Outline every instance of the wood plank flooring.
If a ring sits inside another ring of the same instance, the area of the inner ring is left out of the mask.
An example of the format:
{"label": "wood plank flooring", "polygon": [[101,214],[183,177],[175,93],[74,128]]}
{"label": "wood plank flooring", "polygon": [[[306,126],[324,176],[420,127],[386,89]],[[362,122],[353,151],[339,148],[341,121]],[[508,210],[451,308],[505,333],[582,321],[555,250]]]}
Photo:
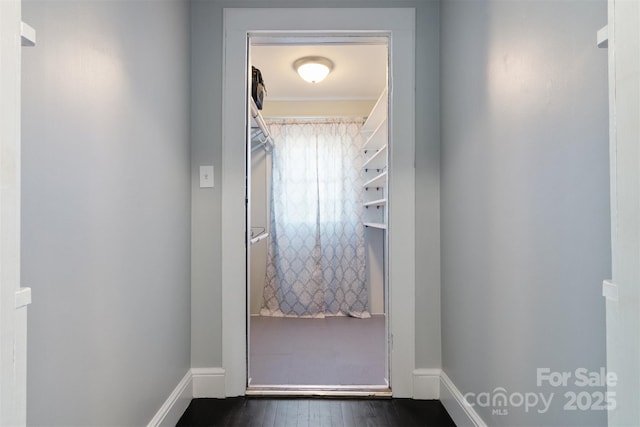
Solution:
{"label": "wood plank flooring", "polygon": [[456,427],[440,402],[435,400],[387,399],[356,399],[256,398],[239,397],[223,399],[194,399],[176,426],[250,426],[273,427],[357,427],[362,426],[411,427],[415,426],[434,427]]}

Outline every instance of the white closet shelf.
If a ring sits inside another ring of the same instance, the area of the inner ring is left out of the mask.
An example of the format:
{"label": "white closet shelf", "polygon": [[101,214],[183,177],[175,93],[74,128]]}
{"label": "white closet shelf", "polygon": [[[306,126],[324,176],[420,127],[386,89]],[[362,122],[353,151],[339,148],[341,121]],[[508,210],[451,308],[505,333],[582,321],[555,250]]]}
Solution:
{"label": "white closet shelf", "polygon": [[262,240],[263,240],[269,236],[269,233],[267,232],[263,232],[261,233],[255,237],[254,237],[250,240],[250,244],[252,245],[257,243]]}
{"label": "white closet shelf", "polygon": [[385,117],[383,120],[370,136],[368,138],[363,146],[363,150],[366,152],[371,150],[372,151],[378,150],[387,143],[387,121]]}
{"label": "white closet shelf", "polygon": [[378,188],[385,187],[386,185],[387,172],[385,171],[363,184],[364,189],[371,188]]}
{"label": "white closet shelf", "polygon": [[376,200],[364,203],[363,206],[366,207],[381,206],[385,206],[387,202],[387,200],[385,199],[380,199]]}
{"label": "white closet shelf", "polygon": [[386,168],[386,163],[387,145],[384,145],[363,164],[362,169],[375,169],[382,170]]}
{"label": "white closet shelf", "polygon": [[[252,145],[251,150],[252,153],[262,148],[265,148],[271,145],[269,140],[258,140],[258,142],[256,145]],[[253,140],[252,138],[252,142],[253,144]]]}
{"label": "white closet shelf", "polygon": [[387,115],[388,93],[386,87],[381,94],[372,110],[364,124],[361,129],[362,133],[369,134],[375,131],[378,126],[382,121],[386,119]]}
{"label": "white closet shelf", "polygon": [[364,224],[365,227],[379,229],[386,230],[387,228],[386,224],[382,223],[366,222]]}

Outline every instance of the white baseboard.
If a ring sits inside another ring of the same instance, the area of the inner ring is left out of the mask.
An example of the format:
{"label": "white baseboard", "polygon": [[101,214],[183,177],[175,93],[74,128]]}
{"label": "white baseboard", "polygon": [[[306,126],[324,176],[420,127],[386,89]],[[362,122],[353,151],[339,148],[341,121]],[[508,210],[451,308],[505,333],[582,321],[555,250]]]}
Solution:
{"label": "white baseboard", "polygon": [[191,368],[179,383],[152,419],[149,423],[147,427],[162,427],[175,426],[180,418],[187,408],[193,398],[202,398],[206,397],[217,398],[225,398],[225,383],[224,378],[225,372],[223,368]]}
{"label": "white baseboard", "polygon": [[[192,368],[179,383],[146,427],[156,427],[175,426],[177,422],[188,406],[192,398],[225,398],[225,370],[221,368]],[[472,406],[466,402],[462,394],[442,369],[415,369],[413,373],[413,398],[423,400],[439,399],[455,423],[459,427],[488,427]]]}
{"label": "white baseboard", "polygon": [[193,396],[192,381],[192,374],[190,369],[170,395],[149,423],[147,427],[156,427],[175,426],[182,415],[187,408]]}
{"label": "white baseboard", "polygon": [[440,398],[441,402],[455,423],[459,427],[487,427],[487,425],[477,413],[473,407],[467,402],[460,391],[443,371],[440,377]]}
{"label": "white baseboard", "polygon": [[192,368],[193,382],[193,398],[225,398],[225,370],[222,368],[213,367],[215,368]]}
{"label": "white baseboard", "polygon": [[413,372],[413,399],[424,400],[436,400],[440,398],[440,385],[441,369],[415,369]]}

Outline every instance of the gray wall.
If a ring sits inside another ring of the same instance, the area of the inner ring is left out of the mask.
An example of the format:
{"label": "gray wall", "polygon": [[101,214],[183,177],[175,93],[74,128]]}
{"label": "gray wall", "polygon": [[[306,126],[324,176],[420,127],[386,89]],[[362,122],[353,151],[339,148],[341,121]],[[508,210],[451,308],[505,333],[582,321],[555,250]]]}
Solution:
{"label": "gray wall", "polygon": [[[594,371],[605,364],[605,320],[601,281],[610,276],[607,63],[607,51],[595,47],[595,32],[606,24],[606,1],[446,1],[441,4],[442,129],[442,291],[443,369],[463,393],[491,392],[501,386],[509,392],[556,392],[552,407],[546,415],[511,407],[507,416],[492,415],[491,408],[475,407],[488,425],[589,425],[606,426],[605,411],[562,411],[567,388],[536,387],[536,369],[545,367],[555,371],[573,371],[580,366]],[[572,388],[576,391],[603,391],[598,388]]]}
{"label": "gray wall", "polygon": [[23,19],[37,29],[38,47],[23,50],[22,282],[33,287],[33,301],[28,314],[28,425],[146,425],[190,367],[190,242],[189,75],[188,4],[182,1],[28,1],[24,2]]}
{"label": "gray wall", "polygon": [[416,57],[417,80],[416,87],[416,177],[418,181],[416,199],[417,222],[416,227],[417,280],[416,287],[416,365],[421,368],[440,368],[440,300],[439,219],[439,87],[438,83],[439,65],[438,49],[439,19],[439,3],[434,1],[330,0],[193,0],[191,12],[192,58],[192,114],[191,118],[192,146],[192,359],[193,367],[211,367],[222,366],[221,331],[221,278],[220,274],[221,244],[221,189],[218,184],[213,190],[198,189],[197,170],[199,165],[214,164],[216,183],[220,183],[221,160],[223,24],[222,9],[226,7],[415,7],[417,24]]}

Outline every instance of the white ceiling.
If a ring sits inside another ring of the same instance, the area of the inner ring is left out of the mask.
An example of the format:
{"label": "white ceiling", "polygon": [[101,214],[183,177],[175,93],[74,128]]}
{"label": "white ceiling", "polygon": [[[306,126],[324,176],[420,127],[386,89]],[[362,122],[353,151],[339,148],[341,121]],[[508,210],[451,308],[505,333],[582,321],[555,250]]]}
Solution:
{"label": "white ceiling", "polygon": [[[340,100],[376,100],[386,85],[387,77],[387,45],[260,45],[251,47],[251,63],[261,70],[267,92],[267,99],[274,101],[303,101],[315,100],[319,101]],[[293,61],[304,56],[323,56],[330,59],[334,64],[334,69],[324,81],[316,84],[307,83],[301,79],[293,68]]]}

